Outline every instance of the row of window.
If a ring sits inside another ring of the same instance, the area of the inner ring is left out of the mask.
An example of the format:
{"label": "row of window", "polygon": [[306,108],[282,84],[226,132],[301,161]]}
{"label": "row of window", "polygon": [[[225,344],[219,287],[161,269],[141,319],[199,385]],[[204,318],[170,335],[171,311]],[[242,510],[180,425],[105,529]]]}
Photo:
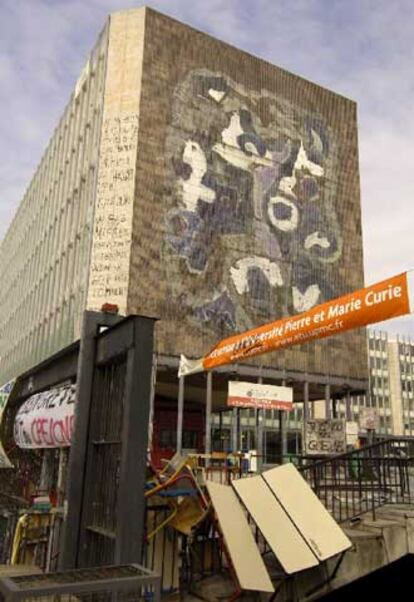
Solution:
{"label": "row of window", "polygon": [[85,273],[90,245],[90,226],[96,173],[95,166],[97,155],[105,74],[105,61],[101,53],[106,44],[102,41],[102,48],[97,47],[94,54],[94,71],[78,96],[71,99],[43,157],[21,204],[17,215],[3,241],[0,271],[2,286],[0,293],[0,353],[2,357],[1,376],[2,380],[22,371],[31,363],[37,362],[73,340],[73,324],[85,304]]}

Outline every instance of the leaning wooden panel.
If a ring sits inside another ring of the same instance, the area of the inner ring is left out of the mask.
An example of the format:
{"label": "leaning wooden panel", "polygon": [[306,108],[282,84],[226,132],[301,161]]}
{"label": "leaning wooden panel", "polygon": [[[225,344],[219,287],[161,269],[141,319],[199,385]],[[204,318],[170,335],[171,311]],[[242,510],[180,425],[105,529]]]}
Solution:
{"label": "leaning wooden panel", "polygon": [[207,482],[207,487],[231,560],[241,588],[247,590],[270,592],[274,591],[273,587],[245,514],[234,492],[231,487],[213,482]]}
{"label": "leaning wooden panel", "polygon": [[304,479],[292,464],[286,464],[262,473],[264,478],[275,495],[319,560],[323,561],[351,547],[352,544]]}
{"label": "leaning wooden panel", "polygon": [[233,481],[232,485],[250,514],[286,573],[291,574],[318,565],[319,561],[309,547],[266,483],[260,476]]}

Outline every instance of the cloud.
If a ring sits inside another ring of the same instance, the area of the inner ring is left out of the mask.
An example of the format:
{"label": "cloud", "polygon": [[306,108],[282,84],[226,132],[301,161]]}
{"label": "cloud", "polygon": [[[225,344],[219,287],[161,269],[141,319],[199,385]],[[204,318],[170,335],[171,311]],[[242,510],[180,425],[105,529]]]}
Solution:
{"label": "cloud", "polygon": [[[412,67],[412,32],[414,28],[414,4],[409,0],[355,0],[347,3],[342,0],[208,0],[159,0],[149,3],[156,9],[357,101],[358,105],[361,183],[366,282],[373,282],[414,266],[414,246],[411,229],[414,222],[414,196],[413,159],[414,120],[412,106],[414,87],[414,71]],[[4,234],[67,101],[79,73],[109,12],[137,6],[137,0],[12,0],[1,3],[0,12],[0,82],[0,174],[1,190],[0,213],[0,238]],[[388,323],[384,327],[391,330],[396,325],[414,336],[414,317]]]}

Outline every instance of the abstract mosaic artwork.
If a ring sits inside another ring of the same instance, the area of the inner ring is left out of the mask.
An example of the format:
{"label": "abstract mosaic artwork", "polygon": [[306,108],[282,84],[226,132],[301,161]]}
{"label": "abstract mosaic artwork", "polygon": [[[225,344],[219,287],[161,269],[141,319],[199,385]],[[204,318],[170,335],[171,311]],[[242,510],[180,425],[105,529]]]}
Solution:
{"label": "abstract mosaic artwork", "polygon": [[320,117],[264,89],[259,92],[246,89],[223,74],[201,69],[191,71],[175,88],[172,101],[172,118],[168,128],[165,151],[171,184],[165,203],[164,263],[172,302],[181,306],[185,317],[219,333],[246,329],[269,320],[307,310],[316,304],[341,294],[339,280],[331,278],[333,265],[341,258],[343,238],[335,207],[338,165],[338,150],[334,134]]}

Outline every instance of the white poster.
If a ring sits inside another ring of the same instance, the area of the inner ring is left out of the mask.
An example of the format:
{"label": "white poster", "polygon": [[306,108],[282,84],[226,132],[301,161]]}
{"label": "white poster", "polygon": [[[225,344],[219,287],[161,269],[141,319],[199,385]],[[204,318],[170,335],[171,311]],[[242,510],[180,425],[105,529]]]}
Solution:
{"label": "white poster", "polygon": [[306,453],[310,455],[329,455],[346,453],[346,438],[345,421],[338,419],[311,419],[306,422],[305,432],[306,440]]}
{"label": "white poster", "polygon": [[230,381],[227,404],[230,406],[236,407],[270,409],[289,411],[293,410],[293,388],[248,382]]}
{"label": "white poster", "polygon": [[353,446],[357,445],[359,437],[358,436],[359,430],[359,426],[357,422],[353,421],[349,421],[347,422],[346,423],[346,440],[348,445],[352,445]]}
{"label": "white poster", "polygon": [[378,413],[376,408],[372,407],[360,407],[360,411],[359,422],[360,428],[366,430],[377,430],[379,426],[379,418]]}
{"label": "white poster", "polygon": [[23,403],[16,416],[14,426],[14,436],[16,444],[21,448],[25,449],[48,448],[60,448],[70,446],[74,427],[74,410],[76,385],[69,385],[43,392],[32,396]]}

